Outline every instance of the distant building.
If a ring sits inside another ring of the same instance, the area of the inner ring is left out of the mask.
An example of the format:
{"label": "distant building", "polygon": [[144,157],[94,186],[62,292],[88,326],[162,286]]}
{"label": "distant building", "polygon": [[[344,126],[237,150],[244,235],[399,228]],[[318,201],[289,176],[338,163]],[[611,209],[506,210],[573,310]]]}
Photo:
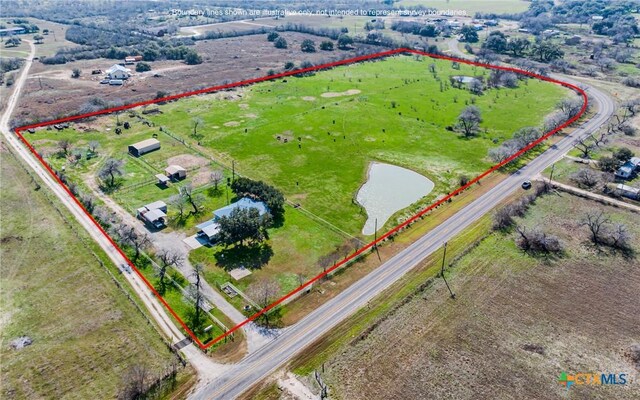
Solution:
{"label": "distant building", "polygon": [[605,18],[603,16],[595,15],[590,18],[594,21],[601,21]]}
{"label": "distant building", "polygon": [[155,176],[158,180],[158,185],[165,186],[169,183],[170,179],[170,178],[163,174],[156,174]]}
{"label": "distant building", "polygon": [[640,157],[633,157],[620,167],[615,173],[615,177],[622,179],[629,179],[633,177],[640,169]]}
{"label": "distant building", "polygon": [[165,173],[168,178],[172,180],[180,180],[186,178],[187,172],[184,168],[178,165],[170,165],[165,169]]}
{"label": "distant building", "polygon": [[629,186],[622,184],[618,184],[616,188],[617,191],[619,195],[635,200],[640,200],[640,188],[637,188]]}
{"label": "distant building", "polygon": [[8,28],[0,29],[0,36],[8,36],[18,34],[23,34],[27,33],[26,29],[23,27],[11,27],[13,28]]}
{"label": "distant building", "polygon": [[484,25],[487,26],[496,26],[498,25],[498,21],[494,20],[488,20],[484,22]]}
{"label": "distant building", "polygon": [[162,148],[160,143],[157,139],[153,139],[148,139],[128,146],[128,151],[134,156],[138,157],[149,152]]}
{"label": "distant building", "polygon": [[565,44],[570,45],[576,45],[580,43],[582,39],[581,36],[577,35],[574,35],[570,37],[565,39]]}
{"label": "distant building", "polygon": [[136,62],[142,61],[142,56],[127,56],[129,57],[125,57],[125,64],[133,64]]}
{"label": "distant building", "polygon": [[113,80],[116,79],[121,80],[128,79],[130,76],[130,69],[126,68],[123,66],[118,64],[114,64],[113,66],[106,71],[108,78]]}
{"label": "distant building", "polygon": [[142,220],[149,225],[158,229],[164,227],[166,223],[166,219],[167,205],[162,201],[156,201],[140,208],[136,210],[136,217]]}
{"label": "distant building", "polygon": [[206,238],[210,243],[214,237],[219,231],[219,224],[212,220],[210,220],[196,226],[198,230],[197,235],[202,238]]}

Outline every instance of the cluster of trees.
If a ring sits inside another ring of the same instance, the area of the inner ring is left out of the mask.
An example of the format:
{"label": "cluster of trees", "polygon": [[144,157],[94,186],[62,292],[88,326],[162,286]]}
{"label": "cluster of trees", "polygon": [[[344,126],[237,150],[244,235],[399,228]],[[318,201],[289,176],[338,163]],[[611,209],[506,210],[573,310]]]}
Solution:
{"label": "cluster of trees", "polygon": [[265,203],[267,206],[272,216],[277,220],[281,220],[284,215],[284,211],[285,199],[282,193],[277,189],[261,181],[255,181],[244,177],[240,177],[232,181],[231,188],[238,197],[249,197],[257,199]]}
{"label": "cluster of trees", "polygon": [[21,40],[19,37],[13,36],[11,37],[10,37],[4,41],[5,45],[5,47],[16,47],[20,45],[21,44]]}
{"label": "cluster of trees", "polygon": [[518,151],[541,137],[542,137],[543,133],[538,127],[524,127],[515,132],[512,139],[510,139],[502,143],[500,147],[489,149],[489,155],[490,159],[498,164],[506,160]]}
{"label": "cluster of trees", "polygon": [[500,54],[509,54],[515,57],[520,57],[527,55],[541,62],[551,62],[562,58],[564,54],[559,45],[549,41],[540,38],[533,45],[527,38],[511,38],[498,30],[491,32],[486,41],[482,44],[482,48]]}
{"label": "cluster of trees", "polygon": [[425,37],[436,37],[439,31],[436,25],[431,24],[427,24],[411,21],[396,20],[391,24],[391,29],[399,32],[417,35]]}
{"label": "cluster of trees", "polygon": [[493,216],[493,225],[492,227],[494,230],[505,231],[515,226],[515,217],[524,217],[531,204],[533,204],[538,197],[546,193],[549,189],[547,185],[534,185],[534,192],[497,210]]}
{"label": "cluster of trees", "polygon": [[6,79],[7,86],[11,86],[14,80],[13,75],[8,75],[5,79],[5,74],[11,71],[20,69],[24,62],[24,59],[18,58],[6,58],[2,57],[4,58],[0,58],[0,83],[4,83]]}
{"label": "cluster of trees", "polygon": [[593,210],[586,213],[582,219],[581,224],[589,229],[590,239],[595,246],[606,246],[626,252],[631,251],[631,244],[632,236],[627,226],[623,223],[615,223],[601,210]]}

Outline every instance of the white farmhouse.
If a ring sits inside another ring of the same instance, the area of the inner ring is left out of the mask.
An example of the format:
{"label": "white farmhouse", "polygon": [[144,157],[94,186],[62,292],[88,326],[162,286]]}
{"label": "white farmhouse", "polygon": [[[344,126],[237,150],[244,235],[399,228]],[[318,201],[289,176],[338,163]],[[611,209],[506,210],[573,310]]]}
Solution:
{"label": "white farmhouse", "polygon": [[130,69],[124,67],[118,64],[115,64],[105,72],[107,73],[109,79],[114,80],[121,80],[128,79],[130,75]]}

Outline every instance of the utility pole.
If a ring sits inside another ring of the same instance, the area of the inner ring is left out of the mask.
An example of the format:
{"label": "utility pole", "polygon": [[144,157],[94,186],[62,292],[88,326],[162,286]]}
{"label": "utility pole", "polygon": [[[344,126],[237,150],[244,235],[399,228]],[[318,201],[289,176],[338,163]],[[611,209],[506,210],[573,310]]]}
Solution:
{"label": "utility pole", "polygon": [[455,300],[455,295],[452,291],[446,280],[444,273],[444,269],[446,256],[447,242],[444,242],[444,250],[442,262],[441,271],[441,275],[450,293],[450,297]]}

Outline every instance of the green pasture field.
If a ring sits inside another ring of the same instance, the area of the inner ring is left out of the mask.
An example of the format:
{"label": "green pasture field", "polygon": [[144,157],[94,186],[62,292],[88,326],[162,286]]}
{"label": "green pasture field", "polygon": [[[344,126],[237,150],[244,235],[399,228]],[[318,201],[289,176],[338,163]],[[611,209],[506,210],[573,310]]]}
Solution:
{"label": "green pasture field", "polygon": [[[473,177],[492,166],[486,153],[524,126],[539,126],[545,115],[553,111],[558,101],[570,93],[567,89],[548,83],[530,79],[521,81],[517,89],[494,88],[477,97],[464,88],[452,88],[449,83],[450,75],[489,76],[488,70],[463,64],[455,70],[450,62],[410,56],[398,56],[381,60],[345,66],[303,77],[290,77],[233,90],[183,99],[158,106],[162,113],[141,115],[124,112],[118,116],[120,122],[130,121],[132,127],[115,136],[116,116],[109,115],[87,123],[79,122],[62,131],[40,129],[34,134],[26,134],[35,146],[49,148],[48,160],[59,168],[64,164],[70,177],[86,179],[88,174],[94,173],[108,155],[127,159],[122,188],[112,193],[113,198],[130,211],[150,201],[167,199],[178,191],[174,185],[163,191],[153,183],[153,175],[166,167],[168,158],[181,155],[199,157],[212,164],[199,169],[235,165],[235,172],[253,179],[264,180],[281,190],[289,202],[302,208],[287,207],[284,224],[271,230],[270,246],[274,252],[265,265],[237,284],[241,289],[260,276],[268,274],[276,277],[284,293],[298,285],[297,273],[309,278],[321,271],[316,261],[353,236],[362,237],[360,233],[367,214],[354,200],[359,187],[365,182],[368,167],[372,161],[386,162],[415,170],[435,182],[435,190],[416,204],[392,217],[385,228],[397,224],[399,220],[457,187],[461,176]],[[197,187],[206,197],[205,211],[169,228],[184,230],[187,235],[195,233],[194,225],[211,217],[211,212],[227,203],[225,187],[214,193],[209,185],[201,182]],[[99,157],[81,161],[75,168],[51,150],[61,138],[68,139],[83,149],[91,139],[100,141]],[[481,109],[483,120],[479,134],[471,139],[445,128],[454,125],[461,110],[472,103]],[[190,260],[203,262],[208,266],[207,277],[213,284],[232,279],[216,264],[222,247],[204,248],[192,252]],[[156,133],[163,148],[136,159],[125,154],[127,145],[149,137]],[[197,138],[192,135],[194,119],[200,119]],[[428,71],[431,64],[435,65],[435,75]],[[232,175],[228,167],[224,174]]]}
{"label": "green pasture field", "polygon": [[527,11],[530,2],[522,0],[402,0],[395,5],[398,7],[405,7],[418,6],[429,7],[441,10],[465,10],[468,16],[473,17],[476,12],[491,13],[517,13]]}

